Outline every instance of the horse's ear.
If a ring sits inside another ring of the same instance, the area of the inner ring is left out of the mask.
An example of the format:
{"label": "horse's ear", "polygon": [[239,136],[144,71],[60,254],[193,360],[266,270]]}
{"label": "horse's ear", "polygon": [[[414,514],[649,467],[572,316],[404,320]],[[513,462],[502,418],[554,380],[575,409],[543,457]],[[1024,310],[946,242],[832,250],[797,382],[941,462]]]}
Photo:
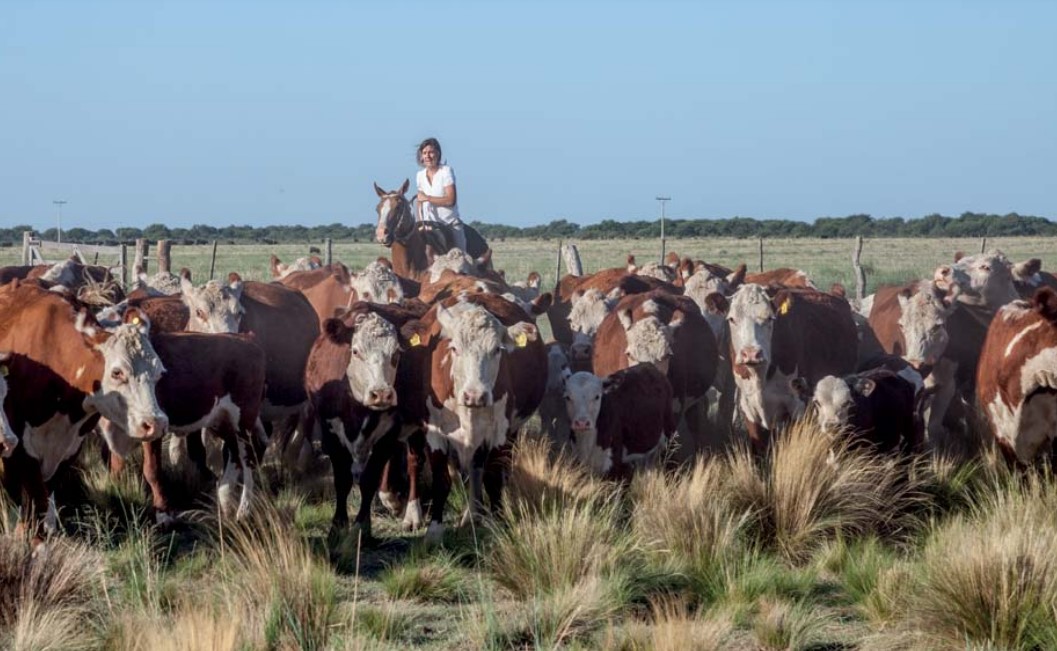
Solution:
{"label": "horse's ear", "polygon": [[374,183],[374,188],[376,192],[376,193],[380,198],[384,198],[387,194],[375,181]]}
{"label": "horse's ear", "polygon": [[409,183],[409,179],[405,179],[404,183],[400,186],[399,193],[399,194],[404,195],[406,194],[408,190],[410,185]]}

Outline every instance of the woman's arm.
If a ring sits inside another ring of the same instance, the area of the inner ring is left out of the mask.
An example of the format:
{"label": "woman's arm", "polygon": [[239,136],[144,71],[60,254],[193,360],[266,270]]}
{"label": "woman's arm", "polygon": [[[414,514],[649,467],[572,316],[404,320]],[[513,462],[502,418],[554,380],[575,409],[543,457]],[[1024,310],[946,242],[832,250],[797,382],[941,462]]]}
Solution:
{"label": "woman's arm", "polygon": [[430,196],[421,191],[418,192],[417,196],[418,202],[427,201],[438,207],[450,207],[455,205],[457,201],[456,188],[454,183],[443,188],[444,195],[440,196]]}

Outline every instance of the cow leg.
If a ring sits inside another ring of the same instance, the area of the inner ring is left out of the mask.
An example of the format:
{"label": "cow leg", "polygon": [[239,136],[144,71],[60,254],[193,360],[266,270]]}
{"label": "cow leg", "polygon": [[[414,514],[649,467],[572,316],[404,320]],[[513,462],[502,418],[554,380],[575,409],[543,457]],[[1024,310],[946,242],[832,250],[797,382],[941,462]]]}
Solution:
{"label": "cow leg", "polygon": [[498,514],[502,505],[502,490],[510,464],[511,445],[505,445],[497,448],[490,450],[485,464],[483,480],[485,491],[488,497],[490,510],[494,514]]}
{"label": "cow leg", "polygon": [[237,451],[239,456],[242,475],[242,489],[237,518],[242,519],[248,515],[253,503],[253,496],[255,488],[255,481],[254,474],[256,466],[256,456],[251,453],[252,439],[248,436],[239,436],[236,440]]}
{"label": "cow leg", "polygon": [[143,476],[151,491],[156,524],[164,527],[172,523],[173,519],[161,479],[161,449],[162,443],[161,438],[153,441],[143,443]]}
{"label": "cow leg", "polygon": [[491,449],[483,446],[476,449],[472,456],[469,477],[469,506],[460,526],[464,526],[469,523],[472,518],[475,522],[484,511],[483,477],[485,472],[485,468]]}
{"label": "cow leg", "polygon": [[20,516],[16,531],[17,535],[30,535],[34,547],[39,546],[45,539],[44,519],[49,507],[48,490],[41,474],[39,462],[26,454],[23,447],[18,446],[12,456],[4,460],[4,483],[8,493],[20,508]]}
{"label": "cow leg", "polygon": [[766,455],[770,444],[770,431],[756,422],[746,419],[745,424],[749,439],[752,451],[754,455],[761,458]]}
{"label": "cow leg", "polygon": [[927,433],[928,444],[931,448],[936,449],[947,443],[945,432],[944,421],[950,405],[956,394],[955,375],[958,365],[948,359],[941,359],[934,367],[926,382],[926,387],[932,389],[932,398],[928,414]]}
{"label": "cow leg", "polygon": [[375,495],[378,490],[383,469],[398,447],[394,431],[383,436],[374,446],[369,455],[360,479],[360,487],[361,499],[360,506],[354,522],[360,529],[363,539],[369,539],[371,535],[371,509]]}
{"label": "cow leg", "polygon": [[332,518],[331,529],[332,534],[347,528],[348,522],[347,501],[353,485],[352,465],[353,461],[350,453],[338,440],[326,419],[319,419],[321,430],[323,448],[332,463],[335,491],[335,511]]}
{"label": "cow leg", "polygon": [[406,446],[408,483],[409,481],[408,498],[403,523],[406,530],[413,531],[421,527],[423,523],[423,516],[418,486],[419,480],[420,463],[424,453],[424,442],[423,437],[413,435],[408,441]]}
{"label": "cow leg", "polygon": [[237,516],[238,507],[236,506],[234,493],[240,480],[242,462],[238,444],[232,432],[227,431],[213,433],[222,439],[223,443],[222,453],[223,463],[223,471],[218,482],[218,501],[222,515],[228,517]]}
{"label": "cow leg", "polygon": [[425,537],[428,542],[439,542],[444,534],[443,514],[451,488],[451,480],[448,470],[448,459],[446,450],[432,449],[430,453],[430,463],[433,480],[432,485],[432,501],[430,507],[430,522]]}

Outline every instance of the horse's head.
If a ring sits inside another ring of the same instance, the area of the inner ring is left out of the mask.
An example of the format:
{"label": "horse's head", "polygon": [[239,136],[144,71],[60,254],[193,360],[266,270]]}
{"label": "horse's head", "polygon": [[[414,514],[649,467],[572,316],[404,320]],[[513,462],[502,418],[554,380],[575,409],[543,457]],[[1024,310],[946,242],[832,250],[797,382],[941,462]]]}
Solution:
{"label": "horse's head", "polygon": [[408,236],[414,227],[414,218],[408,201],[405,196],[409,188],[409,180],[406,179],[397,191],[386,192],[375,183],[374,188],[380,199],[376,209],[378,216],[378,220],[375,233],[376,241],[388,247],[392,246],[394,240],[400,240]]}

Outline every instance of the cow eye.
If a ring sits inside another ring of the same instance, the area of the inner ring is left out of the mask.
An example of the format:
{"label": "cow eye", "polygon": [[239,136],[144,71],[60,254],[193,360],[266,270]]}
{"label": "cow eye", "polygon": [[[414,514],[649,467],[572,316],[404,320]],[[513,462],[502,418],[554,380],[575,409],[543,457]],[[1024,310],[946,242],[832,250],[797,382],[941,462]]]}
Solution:
{"label": "cow eye", "polygon": [[207,320],[206,319],[206,315],[205,312],[201,309],[197,309],[196,314],[197,318],[203,321]]}
{"label": "cow eye", "polygon": [[123,370],[119,368],[116,368],[111,371],[111,377],[116,381],[122,382],[125,381],[126,376]]}
{"label": "cow eye", "polygon": [[355,347],[354,346],[351,350],[351,354],[355,357],[360,358],[361,354],[359,349]]}

